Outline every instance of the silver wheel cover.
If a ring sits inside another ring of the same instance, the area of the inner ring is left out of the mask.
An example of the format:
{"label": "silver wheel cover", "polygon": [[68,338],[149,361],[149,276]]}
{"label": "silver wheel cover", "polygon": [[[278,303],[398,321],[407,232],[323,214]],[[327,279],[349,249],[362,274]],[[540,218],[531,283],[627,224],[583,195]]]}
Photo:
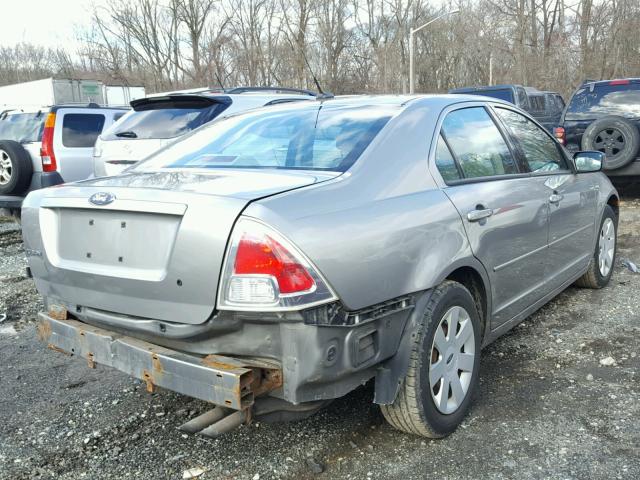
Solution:
{"label": "silver wheel cover", "polygon": [[604,277],[608,276],[613,266],[614,255],[615,251],[615,226],[613,220],[610,218],[606,218],[601,229],[598,242],[598,265],[600,274]]}
{"label": "silver wheel cover", "polygon": [[475,360],[475,333],[471,319],[467,311],[459,306],[454,306],[444,314],[436,329],[430,353],[429,384],[431,395],[437,409],[444,414],[454,413],[460,406],[466,397],[470,386]]}

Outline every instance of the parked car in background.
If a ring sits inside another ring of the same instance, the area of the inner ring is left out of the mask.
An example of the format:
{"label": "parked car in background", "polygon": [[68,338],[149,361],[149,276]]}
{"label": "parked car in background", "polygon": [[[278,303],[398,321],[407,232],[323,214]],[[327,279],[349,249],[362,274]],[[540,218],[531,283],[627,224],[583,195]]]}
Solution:
{"label": "parked car in background", "polygon": [[459,88],[450,90],[448,93],[480,95],[500,99],[514,104],[520,108],[528,112],[546,128],[551,132],[558,125],[562,111],[564,107],[564,102],[561,96],[555,92],[551,92],[541,91],[533,87],[506,84],[501,85],[470,87]]}
{"label": "parked car in background", "polygon": [[561,116],[565,106],[564,100],[560,94],[556,92],[544,91],[540,91],[534,88],[528,87],[526,89],[528,95],[530,107],[528,111],[535,119],[549,131],[553,133],[555,128],[559,126]]}
{"label": "parked car in background", "polygon": [[573,94],[561,118],[559,126],[556,130],[556,137],[571,151],[585,149],[601,151],[607,155],[604,165],[607,175],[618,181],[633,180],[640,176],[640,79],[636,78],[621,79],[585,82]]}
{"label": "parked car in background", "polygon": [[439,438],[453,431],[466,415],[477,387],[481,349],[573,283],[599,289],[609,282],[615,265],[618,195],[607,178],[600,173],[602,152],[569,153],[546,131],[513,104],[471,96],[435,95],[414,97],[399,96],[349,97],[260,108],[213,122],[190,133],[118,176],[99,178],[30,193],[23,206],[23,232],[30,270],[48,309],[39,315],[39,338],[51,348],[124,371],[141,379],[150,391],[159,386],[207,401],[218,407],[184,426],[212,437],[253,418],[299,418],[375,378],[375,401],[390,424],[408,433]]}
{"label": "parked car in background", "polygon": [[94,148],[94,172],[96,177],[116,174],[192,130],[223,115],[229,115],[250,109],[287,102],[306,100],[315,100],[315,93],[307,90],[285,88],[257,87],[240,87],[232,89],[194,89],[186,91],[156,94],[131,102],[132,110],[99,137]]}
{"label": "parked car in background", "polygon": [[92,153],[95,141],[104,128],[108,128],[128,110],[124,108],[104,108],[94,104],[88,105],[62,105],[34,108],[18,107],[0,112],[0,210],[18,217],[24,196],[30,191],[59,184],[89,178],[93,173]]}

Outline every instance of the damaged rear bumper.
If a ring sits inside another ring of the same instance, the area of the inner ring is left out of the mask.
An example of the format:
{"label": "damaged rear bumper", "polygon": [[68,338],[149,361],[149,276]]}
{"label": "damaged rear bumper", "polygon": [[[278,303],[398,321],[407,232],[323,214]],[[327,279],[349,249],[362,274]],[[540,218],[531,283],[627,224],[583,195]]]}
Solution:
{"label": "damaged rear bumper", "polygon": [[38,322],[38,336],[49,348],[86,359],[92,369],[97,363],[114,368],[146,382],[148,391],[153,391],[155,387],[160,387],[235,410],[245,410],[253,405],[255,397],[282,387],[282,372],[277,365],[214,355],[203,357],[186,354],[70,319],[59,319],[40,312]]}

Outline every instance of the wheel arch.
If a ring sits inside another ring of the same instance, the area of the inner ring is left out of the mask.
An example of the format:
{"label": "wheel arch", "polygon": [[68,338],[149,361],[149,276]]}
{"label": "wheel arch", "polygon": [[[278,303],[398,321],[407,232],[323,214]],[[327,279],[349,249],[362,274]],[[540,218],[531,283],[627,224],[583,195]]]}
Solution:
{"label": "wheel arch", "polygon": [[463,260],[453,263],[448,270],[442,273],[433,287],[416,295],[415,306],[405,325],[396,354],[382,364],[375,376],[375,393],[374,402],[378,404],[390,404],[394,402],[398,392],[400,383],[406,374],[408,369],[411,350],[409,346],[411,341],[415,336],[418,323],[435,287],[447,279],[459,282],[467,288],[481,308],[480,317],[482,328],[481,346],[485,346],[484,339],[489,338],[490,326],[491,298],[491,289],[487,273],[482,264],[474,257],[468,257]]}

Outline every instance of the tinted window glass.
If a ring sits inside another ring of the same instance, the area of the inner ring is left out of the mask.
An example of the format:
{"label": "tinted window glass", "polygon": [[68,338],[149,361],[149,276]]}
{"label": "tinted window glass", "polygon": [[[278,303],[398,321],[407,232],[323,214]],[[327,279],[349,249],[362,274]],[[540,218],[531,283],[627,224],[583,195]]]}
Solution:
{"label": "tinted window glass", "polygon": [[559,151],[557,142],[548,135],[532,121],[520,114],[506,109],[496,108],[496,112],[516,139],[523,152],[530,171],[535,172],[550,172],[563,169],[566,169],[565,161]]}
{"label": "tinted window glass", "polygon": [[453,153],[458,160],[465,178],[471,178],[518,173],[517,167],[505,141],[491,118],[485,109],[481,107],[474,107],[453,111],[447,115],[442,126],[442,132],[446,138]]}
{"label": "tinted window glass", "polygon": [[440,173],[445,181],[457,180],[461,178],[454,159],[441,134],[438,139],[436,150],[436,165]]}
{"label": "tinted window glass", "polygon": [[63,118],[62,142],[65,147],[76,148],[84,148],[93,147],[97,138],[100,134],[105,123],[105,119],[104,115],[98,114],[78,114],[66,113]]}
{"label": "tinted window glass", "polygon": [[545,110],[545,100],[544,96],[540,95],[529,96],[530,108],[530,110],[537,112],[544,112]]}
{"label": "tinted window glass", "polygon": [[169,108],[165,108],[161,105],[156,108],[140,111],[131,111],[105,132],[103,136],[104,140],[131,139],[164,139],[177,137],[183,135],[213,119],[227,108],[228,104],[207,104],[203,102],[199,105],[191,104],[183,108],[174,104]]}
{"label": "tinted window glass", "polygon": [[12,114],[0,119],[0,140],[11,140],[23,143],[40,141],[41,139],[46,113],[41,112],[39,113],[26,113]]}
{"label": "tinted window glass", "polygon": [[579,89],[574,95],[571,100],[565,117],[568,120],[594,119],[607,115],[616,115],[631,118],[635,118],[640,117],[640,83],[631,83],[626,85],[605,85],[595,86],[592,92],[589,86]]}
{"label": "tinted window glass", "polygon": [[518,101],[518,105],[522,108],[526,109],[530,108],[530,106],[528,100],[527,95],[524,89],[520,87],[521,88],[517,88]]}
{"label": "tinted window glass", "polygon": [[297,109],[290,107],[275,107],[271,110],[250,112],[230,117],[206,126],[141,163],[137,170],[145,170],[163,168],[272,168],[344,171],[352,165],[386,123],[395,111],[395,107],[355,107],[351,108],[323,106],[314,106],[313,108]]}

